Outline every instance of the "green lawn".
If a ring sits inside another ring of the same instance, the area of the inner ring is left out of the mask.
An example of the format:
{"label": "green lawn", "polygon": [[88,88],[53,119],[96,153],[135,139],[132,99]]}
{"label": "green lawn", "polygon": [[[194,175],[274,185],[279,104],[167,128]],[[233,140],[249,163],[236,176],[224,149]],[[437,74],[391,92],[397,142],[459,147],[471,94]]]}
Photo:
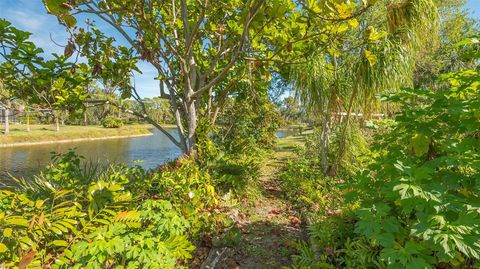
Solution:
{"label": "green lawn", "polygon": [[26,125],[22,125],[12,124],[10,127],[10,134],[6,135],[3,134],[3,128],[1,129],[2,133],[0,136],[0,145],[7,144],[52,141],[66,140],[90,138],[102,138],[116,136],[124,136],[150,134],[151,125],[126,125],[120,128],[105,128],[101,126],[61,126],[59,132],[56,131],[55,126],[51,125],[30,125],[31,132],[27,132],[27,128]]}

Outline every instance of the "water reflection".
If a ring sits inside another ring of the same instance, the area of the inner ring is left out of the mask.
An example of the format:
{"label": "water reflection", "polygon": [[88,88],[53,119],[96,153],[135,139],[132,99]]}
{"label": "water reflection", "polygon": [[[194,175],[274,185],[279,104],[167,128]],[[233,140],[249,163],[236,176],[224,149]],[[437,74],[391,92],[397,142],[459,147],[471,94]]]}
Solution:
{"label": "water reflection", "polygon": [[[142,166],[146,169],[154,168],[168,160],[175,158],[181,155],[180,150],[163,134],[156,130],[152,130],[153,134],[152,136],[133,138],[86,141],[67,143],[4,148],[0,148],[0,181],[9,179],[8,173],[17,176],[21,176],[28,177],[36,173],[50,162],[51,152],[64,153],[72,148],[76,148],[77,153],[90,161],[103,164],[118,163],[126,163],[131,165],[134,160],[144,160],[138,164]],[[168,131],[175,136],[177,136],[176,131],[172,129]]]}

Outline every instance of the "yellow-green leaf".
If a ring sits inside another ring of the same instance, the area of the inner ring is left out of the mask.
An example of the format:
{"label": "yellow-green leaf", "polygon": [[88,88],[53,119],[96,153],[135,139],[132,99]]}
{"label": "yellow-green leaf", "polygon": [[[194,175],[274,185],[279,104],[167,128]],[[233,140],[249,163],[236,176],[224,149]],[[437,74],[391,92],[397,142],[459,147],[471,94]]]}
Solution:
{"label": "yellow-green leaf", "polygon": [[336,33],[341,33],[345,32],[349,30],[349,24],[347,23],[342,23],[340,24],[339,24],[333,27],[333,29],[335,32]]}
{"label": "yellow-green leaf", "polygon": [[50,227],[50,230],[59,235],[63,234],[62,233],[62,231],[56,227],[52,227],[54,226]]}
{"label": "yellow-green leaf", "polygon": [[8,238],[12,235],[13,229],[11,228],[6,228],[3,233],[3,236]]}
{"label": "yellow-green leaf", "polygon": [[375,65],[377,63],[377,59],[376,55],[371,52],[367,50],[365,50],[364,53],[365,53],[365,57],[366,57],[368,61],[371,66]]}
{"label": "yellow-green leaf", "polygon": [[428,152],[429,148],[430,140],[426,135],[417,133],[417,134],[414,135],[411,140],[411,146],[413,147],[414,153],[417,157],[418,157],[422,156]]}
{"label": "yellow-green leaf", "polygon": [[357,28],[357,27],[359,24],[358,20],[354,19],[350,20],[348,20],[348,23],[351,29],[353,29]]}
{"label": "yellow-green leaf", "polygon": [[357,5],[354,3],[334,3],[335,8],[340,18],[345,18],[350,17],[353,13],[353,8]]}
{"label": "yellow-green leaf", "polygon": [[384,31],[383,30],[378,32],[373,26],[369,26],[367,30],[368,36],[368,41],[370,42],[374,42],[388,35],[388,32]]}
{"label": "yellow-green leaf", "polygon": [[35,203],[35,207],[38,209],[42,207],[44,202],[44,200],[37,200]]}
{"label": "yellow-green leaf", "polygon": [[19,216],[15,216],[5,219],[5,223],[18,226],[29,227],[30,224],[28,220],[26,220]]}
{"label": "yellow-green leaf", "polygon": [[4,252],[8,251],[8,249],[6,245],[2,243],[0,243],[0,253],[4,253]]}
{"label": "yellow-green leaf", "polygon": [[73,255],[72,251],[68,250],[70,249],[65,249],[64,252],[66,257],[70,259],[72,259]]}
{"label": "yellow-green leaf", "polygon": [[67,14],[63,16],[62,15],[62,19],[66,26],[70,27],[74,27],[76,25],[77,21],[74,16]]}
{"label": "yellow-green leaf", "polygon": [[52,245],[59,247],[66,247],[68,246],[68,242],[64,240],[55,240],[51,242],[51,246]]}

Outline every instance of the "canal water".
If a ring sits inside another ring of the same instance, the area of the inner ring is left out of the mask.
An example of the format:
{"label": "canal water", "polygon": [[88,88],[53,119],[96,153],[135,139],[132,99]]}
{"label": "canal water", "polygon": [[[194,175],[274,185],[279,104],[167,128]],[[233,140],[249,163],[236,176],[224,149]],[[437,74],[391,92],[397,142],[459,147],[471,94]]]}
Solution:
{"label": "canal water", "polygon": [[[127,138],[85,141],[66,143],[0,148],[0,181],[4,182],[10,180],[10,175],[27,178],[37,173],[47,165],[51,161],[52,152],[61,153],[67,152],[71,149],[75,149],[77,153],[90,162],[106,165],[114,163],[125,163],[129,165],[139,165],[147,169],[154,168],[181,155],[181,151],[163,134],[157,130],[152,129],[154,135],[134,138]],[[178,136],[175,129],[169,130],[172,135]]]}

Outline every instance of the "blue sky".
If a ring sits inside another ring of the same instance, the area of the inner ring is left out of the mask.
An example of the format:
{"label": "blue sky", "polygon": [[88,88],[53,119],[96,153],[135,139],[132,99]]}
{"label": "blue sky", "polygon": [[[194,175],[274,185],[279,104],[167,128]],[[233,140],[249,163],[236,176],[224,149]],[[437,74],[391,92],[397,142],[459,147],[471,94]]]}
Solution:
{"label": "blue sky", "polygon": [[[68,36],[63,26],[59,25],[55,17],[47,14],[41,0],[0,0],[0,17],[8,20],[13,23],[15,27],[32,33],[31,39],[39,47],[43,48],[47,54],[55,52],[63,55],[63,48],[54,44],[52,40],[60,44],[65,44]],[[153,79],[156,75],[155,70],[147,63],[140,62],[139,66],[143,74],[137,74],[135,79],[137,88],[142,96],[151,97],[158,95],[158,82]],[[473,17],[480,18],[480,0],[468,0],[467,6],[470,10]],[[98,23],[99,28],[112,35],[117,36],[108,26]],[[121,37],[117,37],[119,42],[123,41]]]}
{"label": "blue sky", "polygon": [[478,18],[480,18],[480,0],[468,0],[467,3],[467,8],[469,8],[471,13],[473,17]]}
{"label": "blue sky", "polygon": [[[63,26],[58,23],[57,19],[53,16],[48,14],[45,9],[41,0],[0,0],[0,18],[6,19],[14,24],[14,26],[22,30],[27,31],[32,33],[31,40],[39,47],[43,49],[47,55],[54,53],[63,54],[63,48],[53,43],[52,40],[59,44],[66,44],[68,35]],[[139,67],[143,74],[136,74],[135,79],[136,85],[142,97],[151,97],[159,95],[158,81],[154,80],[156,76],[156,70],[150,64],[143,62],[139,62]],[[124,42],[123,38],[116,35],[112,29],[105,24],[99,22],[96,26],[108,34],[116,37],[120,43]],[[82,18],[77,21],[82,22]]]}

